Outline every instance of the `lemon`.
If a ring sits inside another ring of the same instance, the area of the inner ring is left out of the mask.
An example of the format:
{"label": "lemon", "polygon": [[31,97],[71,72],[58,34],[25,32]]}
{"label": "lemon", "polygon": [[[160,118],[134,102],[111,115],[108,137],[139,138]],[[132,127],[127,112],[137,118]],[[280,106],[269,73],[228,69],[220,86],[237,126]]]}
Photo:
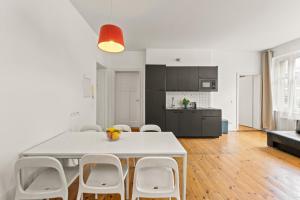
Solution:
{"label": "lemon", "polygon": [[110,132],[114,132],[115,130],[115,128],[108,128],[107,131]]}
{"label": "lemon", "polygon": [[119,132],[113,132],[112,134],[112,138],[110,138],[114,141],[115,141],[119,139],[119,134],[120,136]]}

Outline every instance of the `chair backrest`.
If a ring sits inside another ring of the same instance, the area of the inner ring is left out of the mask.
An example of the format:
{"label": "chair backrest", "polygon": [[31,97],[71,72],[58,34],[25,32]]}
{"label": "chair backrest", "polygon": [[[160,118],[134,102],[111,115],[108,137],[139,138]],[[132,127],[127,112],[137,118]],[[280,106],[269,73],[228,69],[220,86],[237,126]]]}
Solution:
{"label": "chair backrest", "polygon": [[[122,165],[120,159],[114,155],[110,154],[87,154],[82,157],[80,162],[79,171],[79,181],[80,187],[83,193],[84,192],[99,193],[104,192],[104,193],[109,191],[110,192],[119,191],[120,189],[118,188],[124,188]],[[84,166],[90,164],[102,164],[111,165],[117,169],[118,177],[118,183],[114,186],[108,186],[102,187],[90,186],[85,183],[83,178]]]}
{"label": "chair backrest", "polygon": [[140,132],[161,132],[161,128],[157,125],[151,124],[145,124],[147,125],[143,125],[140,129]]}
{"label": "chair backrest", "polygon": [[[47,192],[43,191],[43,194],[39,194],[42,195],[48,195],[60,193],[67,193],[64,195],[67,195],[68,190],[67,183],[63,167],[61,163],[56,159],[51,157],[38,156],[36,157],[24,157],[17,160],[15,164],[15,175],[17,183],[16,192],[17,192],[19,196],[23,196],[23,198],[28,197],[33,195],[40,195],[36,193],[32,194],[31,195],[29,191],[24,191],[24,189],[22,185],[21,178],[25,177],[21,177],[21,170],[25,169],[36,168],[52,168],[58,171],[61,183],[61,188],[58,189],[54,191],[51,191]],[[40,197],[36,196],[36,199]]]}
{"label": "chair backrest", "polygon": [[175,159],[168,157],[145,157],[143,158],[138,160],[137,165],[136,163],[135,170],[134,182],[135,184],[139,175],[139,171],[144,168],[171,168],[174,173],[175,177],[174,176],[175,182],[174,188],[178,188],[179,186],[179,174],[178,165]]}
{"label": "chair backrest", "polygon": [[101,126],[99,125],[85,125],[81,127],[80,132],[94,131],[99,132],[103,132],[103,130]]}
{"label": "chair backrest", "polygon": [[122,131],[123,132],[132,132],[131,128],[129,127],[131,126],[125,125],[114,125],[113,127]]}

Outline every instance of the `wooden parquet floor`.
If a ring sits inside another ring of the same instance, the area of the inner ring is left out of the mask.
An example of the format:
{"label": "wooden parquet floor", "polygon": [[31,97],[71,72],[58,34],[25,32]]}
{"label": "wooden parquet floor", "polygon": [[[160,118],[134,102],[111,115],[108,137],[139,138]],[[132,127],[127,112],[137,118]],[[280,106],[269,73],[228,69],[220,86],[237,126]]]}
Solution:
{"label": "wooden parquet floor", "polygon": [[[188,152],[188,167],[187,190],[187,200],[282,200],[300,200],[300,158],[291,155],[266,146],[266,134],[260,131],[246,128],[241,128],[241,132],[232,132],[216,139],[189,139],[191,138],[179,139]],[[76,200],[78,179],[69,189],[69,200]],[[109,195],[105,196],[99,196],[99,199],[116,200],[120,198],[116,195]],[[94,195],[86,194],[85,199],[90,200],[94,200]],[[134,168],[131,166],[130,174],[132,178]],[[179,165],[181,168],[181,162],[179,159]]]}

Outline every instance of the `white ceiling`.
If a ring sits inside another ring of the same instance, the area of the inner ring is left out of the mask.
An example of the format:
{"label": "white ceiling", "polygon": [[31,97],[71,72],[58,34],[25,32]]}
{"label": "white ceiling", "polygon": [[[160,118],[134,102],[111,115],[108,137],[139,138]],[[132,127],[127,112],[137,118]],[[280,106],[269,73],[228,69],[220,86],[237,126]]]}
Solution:
{"label": "white ceiling", "polygon": [[100,25],[111,22],[117,24],[123,29],[127,50],[138,50],[148,48],[189,48],[212,49],[241,50],[263,50],[300,37],[300,0],[112,0],[113,7],[112,12],[112,19],[109,18],[110,12],[110,0],[70,0],[92,28],[98,34]]}

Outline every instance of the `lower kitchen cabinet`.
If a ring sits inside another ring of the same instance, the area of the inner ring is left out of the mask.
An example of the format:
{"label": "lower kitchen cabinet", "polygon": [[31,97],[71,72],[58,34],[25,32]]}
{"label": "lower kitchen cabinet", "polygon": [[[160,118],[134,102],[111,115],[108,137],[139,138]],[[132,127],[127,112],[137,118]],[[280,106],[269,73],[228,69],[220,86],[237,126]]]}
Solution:
{"label": "lower kitchen cabinet", "polygon": [[179,132],[182,133],[182,137],[185,137],[183,136],[187,135],[190,137],[201,137],[202,135],[201,131],[202,129],[202,125],[201,121],[202,115],[201,117],[201,112],[197,111],[193,111],[187,110],[188,111],[183,111],[180,115],[180,119],[179,123],[180,127]]}
{"label": "lower kitchen cabinet", "polygon": [[205,137],[216,137],[220,136],[222,131],[221,124],[221,117],[213,117],[207,116],[209,117],[202,117],[202,136]]}
{"label": "lower kitchen cabinet", "polygon": [[[170,131],[174,133],[178,137],[218,137],[222,134],[221,127],[221,110],[207,111],[209,110],[166,110],[166,131]],[[204,116],[208,114],[212,116]]]}
{"label": "lower kitchen cabinet", "polygon": [[146,102],[145,106],[146,114],[146,119],[145,119],[147,124],[155,124],[159,126],[163,130],[165,130],[165,118],[166,120],[165,113],[165,94],[163,91],[151,90],[147,89],[149,90],[146,90]]}
{"label": "lower kitchen cabinet", "polygon": [[180,111],[166,111],[166,131],[170,131],[174,133],[177,137],[181,137],[183,135],[180,135],[180,128],[179,124],[180,118],[179,120],[180,115]]}

